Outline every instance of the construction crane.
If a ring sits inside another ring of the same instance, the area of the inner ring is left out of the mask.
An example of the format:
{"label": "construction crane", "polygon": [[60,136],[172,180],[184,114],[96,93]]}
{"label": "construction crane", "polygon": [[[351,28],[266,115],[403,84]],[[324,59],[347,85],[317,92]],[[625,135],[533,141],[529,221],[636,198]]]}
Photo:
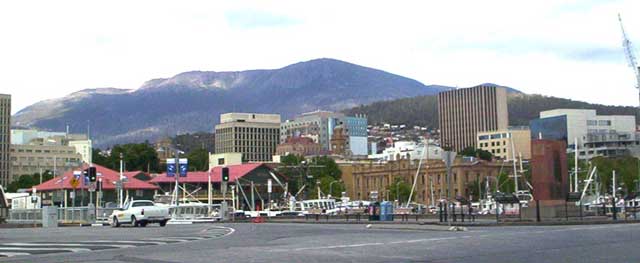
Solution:
{"label": "construction crane", "polygon": [[[640,69],[638,66],[634,52],[634,50],[631,42],[627,36],[626,32],[625,32],[624,28],[620,14],[618,14],[618,16],[623,37],[623,42],[622,44],[625,51],[625,54],[630,67],[633,69],[635,75],[636,81],[636,88],[640,90]],[[639,94],[639,101],[640,99],[640,92]]]}

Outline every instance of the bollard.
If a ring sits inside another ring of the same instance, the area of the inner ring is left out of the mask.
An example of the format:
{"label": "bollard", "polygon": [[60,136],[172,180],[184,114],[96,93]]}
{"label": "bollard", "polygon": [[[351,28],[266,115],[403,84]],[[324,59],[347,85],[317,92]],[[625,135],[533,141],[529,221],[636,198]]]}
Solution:
{"label": "bollard", "polygon": [[539,222],[541,221],[540,212],[540,207],[539,200],[535,200],[536,202],[536,221]]}
{"label": "bollard", "polygon": [[446,206],[444,206],[444,222],[448,222],[448,207]]}

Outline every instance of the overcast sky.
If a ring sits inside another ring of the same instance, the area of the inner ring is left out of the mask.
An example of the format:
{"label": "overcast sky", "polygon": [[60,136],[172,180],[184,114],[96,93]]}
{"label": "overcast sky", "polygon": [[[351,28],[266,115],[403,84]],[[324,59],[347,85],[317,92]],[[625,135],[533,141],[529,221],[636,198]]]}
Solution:
{"label": "overcast sky", "polygon": [[510,86],[526,92],[569,98],[603,104],[638,105],[638,96],[632,71],[627,65],[621,45],[621,34],[616,13],[621,12],[630,39],[640,47],[640,1],[343,1],[99,1],[4,1],[0,2],[0,92],[13,95],[13,113],[40,100],[60,97],[81,89],[101,87],[136,88],[149,79],[172,76],[184,71],[199,70],[223,71],[253,69],[279,68],[296,62],[325,57],[338,59],[383,70],[415,79],[423,83],[466,87],[486,82]]}

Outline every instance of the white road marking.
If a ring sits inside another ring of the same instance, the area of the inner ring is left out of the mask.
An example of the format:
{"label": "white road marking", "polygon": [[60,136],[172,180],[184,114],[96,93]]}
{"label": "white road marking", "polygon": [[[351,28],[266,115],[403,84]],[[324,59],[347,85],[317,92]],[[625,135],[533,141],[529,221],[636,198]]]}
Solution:
{"label": "white road marking", "polygon": [[162,241],[171,242],[183,242],[192,241],[187,239],[183,239],[177,238],[168,237],[166,238],[148,238],[142,239],[142,241],[146,241],[148,240],[153,241],[157,241],[164,242]]}
{"label": "white road marking", "polygon": [[361,247],[368,246],[375,246],[384,245],[384,243],[362,243],[362,244],[342,245],[329,246],[321,247],[312,247],[294,248],[293,250],[297,251],[308,250],[328,249],[343,248]]}
{"label": "white road marking", "polygon": [[40,246],[49,246],[62,247],[93,246],[101,246],[119,248],[128,248],[137,247],[133,245],[125,245],[103,244],[92,244],[70,243],[5,243],[1,245],[14,246],[28,246],[26,247],[33,246],[31,247]]}
{"label": "white road marking", "polygon": [[98,240],[96,241],[83,241],[86,243],[94,243],[98,244],[107,243],[112,243],[131,244],[149,244],[160,245],[164,245],[168,244],[167,242],[151,241],[146,241],[142,240],[138,241],[116,241],[102,240]]}
{"label": "white road marking", "polygon": [[59,251],[61,250],[75,252],[84,252],[91,251],[91,249],[85,248],[68,248],[64,247],[52,248],[48,248],[28,247],[0,247],[0,250],[19,251]]}
{"label": "white road marking", "polygon": [[439,238],[422,239],[408,240],[396,241],[384,243],[367,243],[347,245],[323,246],[325,247],[307,247],[287,249],[280,249],[275,251],[288,251],[292,250],[297,251],[310,250],[325,249],[348,248],[358,247],[375,246],[385,245],[398,244],[402,244],[434,241],[451,240],[463,238],[471,238],[473,237],[468,235],[466,236],[445,237]]}
{"label": "white road marking", "polygon": [[11,257],[17,256],[32,255],[29,253],[13,252],[0,252],[0,256]]}

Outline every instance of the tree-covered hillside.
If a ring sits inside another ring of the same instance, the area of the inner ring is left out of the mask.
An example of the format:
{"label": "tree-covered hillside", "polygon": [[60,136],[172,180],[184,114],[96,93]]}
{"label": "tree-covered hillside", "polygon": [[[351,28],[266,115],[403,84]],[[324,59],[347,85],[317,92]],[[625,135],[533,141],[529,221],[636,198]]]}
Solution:
{"label": "tree-covered hillside", "polygon": [[[345,113],[350,115],[357,114],[366,114],[370,124],[380,123],[403,124],[410,126],[418,125],[433,128],[438,128],[437,103],[437,96],[418,96],[416,97],[377,102],[367,105],[363,105],[343,111]],[[620,106],[611,106],[584,102],[561,98],[538,95],[516,94],[510,94],[508,99],[509,119],[510,125],[528,125],[530,120],[538,118],[540,111],[562,108],[595,109],[599,115],[635,115],[638,111],[636,107]]]}

